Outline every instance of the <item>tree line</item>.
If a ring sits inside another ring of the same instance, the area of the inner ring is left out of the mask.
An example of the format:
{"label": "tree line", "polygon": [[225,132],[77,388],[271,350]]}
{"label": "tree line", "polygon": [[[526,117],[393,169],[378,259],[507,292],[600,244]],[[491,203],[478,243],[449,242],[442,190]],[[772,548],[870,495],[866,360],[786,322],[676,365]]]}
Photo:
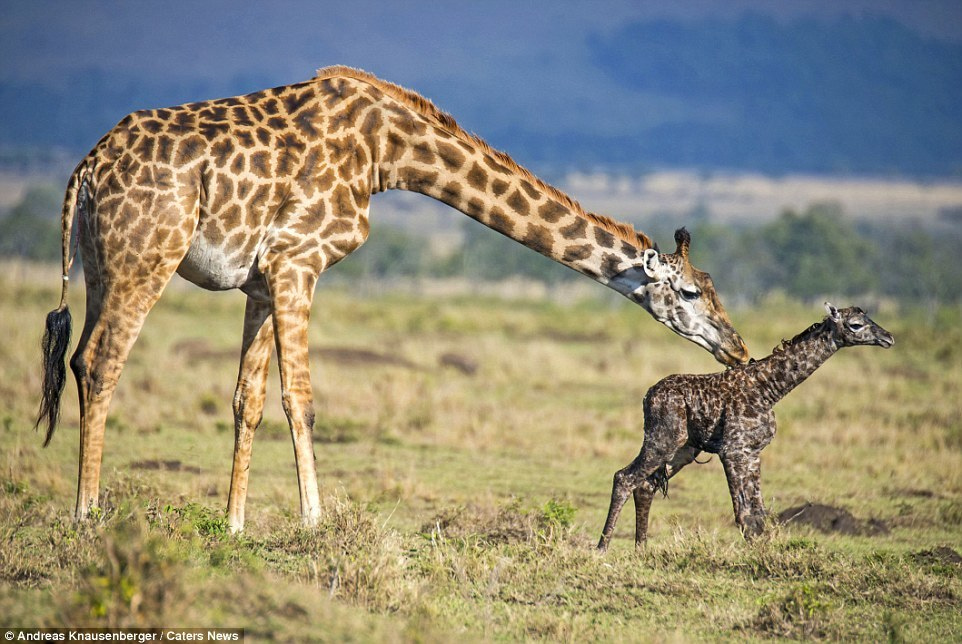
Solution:
{"label": "tree line", "polygon": [[[886,225],[849,219],[838,204],[822,202],[799,211],[786,209],[772,220],[758,226],[717,224],[702,216],[687,226],[693,237],[691,252],[693,265],[710,272],[721,294],[751,304],[776,291],[809,302],[825,297],[866,296],[891,298],[910,303],[937,304],[962,303],[962,225],[948,223],[929,227],[913,221]],[[335,269],[343,279],[413,277],[462,277],[492,282],[518,276],[552,285],[581,278],[578,274],[470,220],[464,219],[462,244],[456,252],[438,256],[427,252],[424,239],[399,229],[375,227],[367,243]],[[640,227],[660,243],[663,251],[673,251],[672,230],[686,221],[650,222]]]}
{"label": "tree line", "polygon": [[[722,296],[751,304],[775,291],[810,302],[823,297],[866,296],[893,298],[907,303],[946,304],[962,303],[962,223],[951,219],[926,225],[915,222],[884,224],[851,219],[837,203],[818,203],[799,211],[787,208],[774,219],[760,225],[721,225],[701,211],[686,217],[647,221],[640,227],[670,252],[673,228],[687,223],[693,238],[691,252],[693,265],[710,272]],[[425,237],[402,229],[375,225],[366,244],[330,271],[328,279],[341,281],[428,278],[460,278],[492,282],[518,277],[554,285],[580,278],[578,274],[465,217],[460,248],[444,253],[432,252]],[[57,262],[60,256],[60,190],[52,187],[31,188],[0,220],[0,257],[19,257],[31,260]]]}

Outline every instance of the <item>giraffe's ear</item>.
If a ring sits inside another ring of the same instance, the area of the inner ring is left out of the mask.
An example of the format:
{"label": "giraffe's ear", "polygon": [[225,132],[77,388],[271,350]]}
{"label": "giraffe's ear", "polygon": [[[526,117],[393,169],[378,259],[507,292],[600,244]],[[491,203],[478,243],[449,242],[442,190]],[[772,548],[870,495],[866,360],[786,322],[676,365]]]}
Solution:
{"label": "giraffe's ear", "polygon": [[648,277],[653,280],[660,281],[667,277],[667,271],[665,265],[661,260],[657,251],[653,249],[646,249],[643,258],[643,264],[644,270]]}
{"label": "giraffe's ear", "polygon": [[839,312],[837,308],[829,302],[825,302],[825,309],[829,316],[833,321],[838,322],[840,318]]}

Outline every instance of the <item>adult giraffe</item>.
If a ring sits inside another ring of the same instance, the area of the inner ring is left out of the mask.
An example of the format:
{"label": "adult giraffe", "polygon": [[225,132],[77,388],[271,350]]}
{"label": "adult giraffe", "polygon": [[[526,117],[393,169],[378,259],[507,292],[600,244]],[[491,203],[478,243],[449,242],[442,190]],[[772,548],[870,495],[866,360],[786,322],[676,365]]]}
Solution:
{"label": "adult giraffe", "polygon": [[107,409],[123,366],[146,317],[175,272],[208,290],[239,289],[248,295],[238,381],[234,398],[235,446],[228,510],[231,529],[242,530],[253,434],[262,416],[271,346],[277,347],[283,405],[292,433],[303,523],[316,524],[320,511],[312,440],[313,413],[307,342],[309,313],[318,275],[361,245],[367,237],[370,195],[389,189],[411,190],[436,198],[499,232],[626,295],[680,335],[699,344],[727,365],[746,361],[749,354],[718,299],[709,275],[693,268],[688,261],[688,234],[679,230],[675,254],[659,254],[650,239],[633,228],[584,211],[577,203],[468,132],[423,97],[358,70],[331,66],[306,82],[242,96],[132,113],[111,130],[78,165],[69,182],[62,212],[63,290],[60,306],[48,315],[44,344],[43,396],[37,425],[46,423],[46,446],[55,430],[65,378],[64,360],[69,343],[70,315],[66,302],[72,221],[76,215],[87,290],[85,325],[70,364],[78,384],[80,403],[80,458],[76,518],[84,518],[97,502]]}

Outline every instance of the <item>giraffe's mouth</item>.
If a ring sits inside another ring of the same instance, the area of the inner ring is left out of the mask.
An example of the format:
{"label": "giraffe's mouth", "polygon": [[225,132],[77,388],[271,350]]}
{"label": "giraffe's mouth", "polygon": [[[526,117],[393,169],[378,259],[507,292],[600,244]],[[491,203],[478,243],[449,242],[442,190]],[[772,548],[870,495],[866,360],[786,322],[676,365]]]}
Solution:
{"label": "giraffe's mouth", "polygon": [[662,322],[677,334],[685,338],[711,353],[718,362],[727,366],[736,366],[749,362],[750,355],[747,345],[737,332],[732,329],[721,331],[716,327],[709,331],[703,330],[692,332],[688,332],[680,327],[675,320],[670,318]]}
{"label": "giraffe's mouth", "polygon": [[734,352],[719,346],[713,351],[713,355],[717,361],[728,366],[736,366],[747,363],[750,357],[748,349],[744,342],[741,340],[741,346]]}
{"label": "giraffe's mouth", "polygon": [[735,366],[747,363],[750,358],[750,352],[745,342],[738,334],[733,331],[728,343],[719,343],[710,350],[717,361],[727,366]]}

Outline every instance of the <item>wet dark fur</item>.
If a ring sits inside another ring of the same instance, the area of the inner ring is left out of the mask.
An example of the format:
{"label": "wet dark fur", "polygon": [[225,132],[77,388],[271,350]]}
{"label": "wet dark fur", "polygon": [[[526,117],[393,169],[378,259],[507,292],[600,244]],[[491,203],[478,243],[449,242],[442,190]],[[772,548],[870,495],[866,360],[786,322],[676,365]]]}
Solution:
{"label": "wet dark fur", "polygon": [[622,506],[630,493],[634,496],[636,512],[636,545],[647,540],[648,515],[654,492],[659,489],[667,496],[668,480],[704,451],[719,455],[726,473],[737,524],[747,540],[763,532],[765,515],[760,486],[760,453],[774,437],[776,426],[772,407],[842,347],[862,345],[892,346],[894,340],[890,334],[876,324],[860,309],[855,307],[839,310],[827,305],[830,315],[774,349],[769,357],[714,374],[678,374],[666,377],[651,387],[644,399],[645,433],[642,450],[632,463],[615,474],[608,517],[598,547],[603,551],[607,546]]}

